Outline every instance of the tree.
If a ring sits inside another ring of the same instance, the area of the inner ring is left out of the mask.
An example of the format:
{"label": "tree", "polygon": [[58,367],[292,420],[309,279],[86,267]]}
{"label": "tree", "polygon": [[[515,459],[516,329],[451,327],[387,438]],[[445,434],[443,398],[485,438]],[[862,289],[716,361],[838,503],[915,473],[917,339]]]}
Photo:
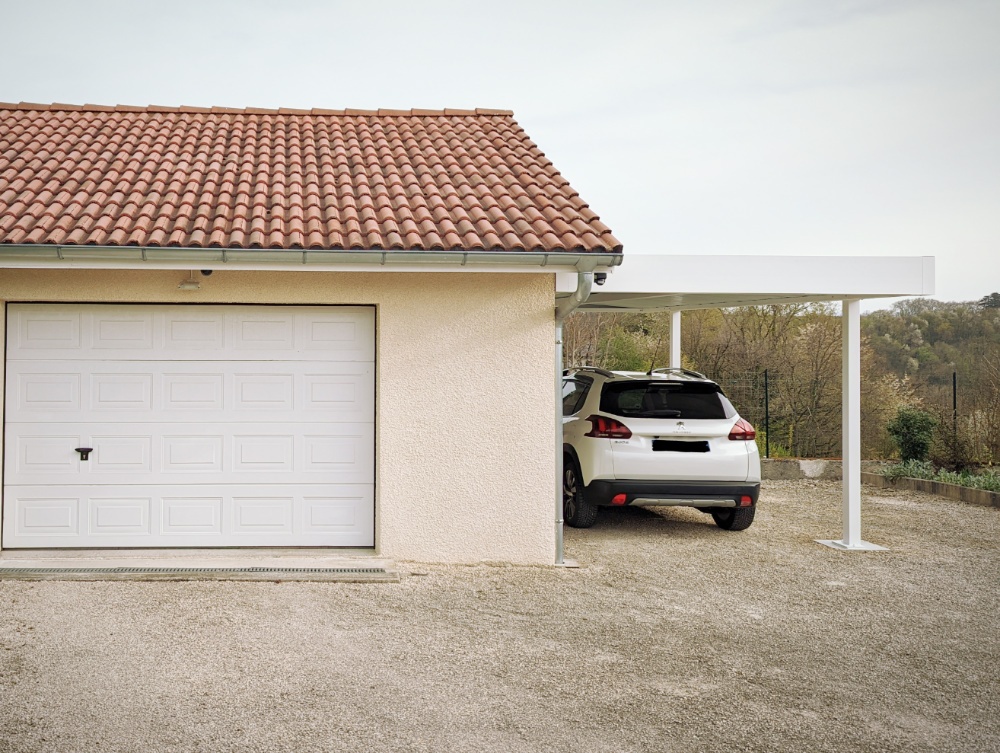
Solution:
{"label": "tree", "polygon": [[985,296],[977,302],[979,306],[985,309],[987,308],[992,309],[1000,309],[1000,293],[994,292],[986,296]]}

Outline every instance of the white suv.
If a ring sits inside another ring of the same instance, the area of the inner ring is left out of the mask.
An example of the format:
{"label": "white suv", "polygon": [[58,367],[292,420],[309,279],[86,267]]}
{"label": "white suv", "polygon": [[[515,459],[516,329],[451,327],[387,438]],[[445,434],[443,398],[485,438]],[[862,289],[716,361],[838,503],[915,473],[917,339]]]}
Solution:
{"label": "white suv", "polygon": [[690,506],[711,514],[718,527],[734,531],[748,529],[754,518],[760,487],[760,461],[753,427],[740,417],[719,386],[700,373],[681,369],[656,369],[648,373],[612,372],[588,366],[564,372],[563,403],[564,472],[563,477],[564,518],[572,527],[590,527],[596,520],[599,507],[622,505],[649,506],[671,505]]}

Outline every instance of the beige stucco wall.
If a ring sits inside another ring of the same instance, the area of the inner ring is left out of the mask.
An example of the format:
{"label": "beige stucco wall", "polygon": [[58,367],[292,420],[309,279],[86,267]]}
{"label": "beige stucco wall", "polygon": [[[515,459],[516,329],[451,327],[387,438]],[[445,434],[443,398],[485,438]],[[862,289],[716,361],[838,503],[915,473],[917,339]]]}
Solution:
{"label": "beige stucco wall", "polygon": [[377,313],[376,551],[380,556],[403,560],[454,562],[494,561],[545,564],[554,562],[554,364],[554,274],[435,273],[215,272],[197,292],[176,289],[186,272],[153,270],[0,270],[0,301],[81,302],[349,304],[375,305]]}

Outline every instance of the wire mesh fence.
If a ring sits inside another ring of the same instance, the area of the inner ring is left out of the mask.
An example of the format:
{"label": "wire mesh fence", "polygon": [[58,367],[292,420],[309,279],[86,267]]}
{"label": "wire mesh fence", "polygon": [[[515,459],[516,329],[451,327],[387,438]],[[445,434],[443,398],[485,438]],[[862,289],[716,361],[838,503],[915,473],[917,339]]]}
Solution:
{"label": "wire mesh fence", "polygon": [[[723,372],[710,375],[722,387],[741,415],[757,428],[759,449],[763,457],[791,457],[832,458],[841,456],[841,387],[839,374],[823,379],[809,380],[777,370],[766,369],[761,371]],[[935,451],[944,461],[988,465],[1000,462],[1000,405],[990,399],[990,393],[973,384],[964,384],[956,372],[947,378],[913,380],[912,389],[920,407],[938,418]],[[866,459],[890,459],[897,456],[897,448],[887,430],[887,422],[894,414],[894,407],[881,404],[879,394],[863,382],[862,389],[862,456]]]}
{"label": "wire mesh fence", "polygon": [[713,377],[721,386],[742,416],[751,422],[757,430],[759,450],[764,457],[799,457],[822,458],[839,457],[841,451],[840,380],[824,379],[804,379],[795,375],[767,369],[762,371],[716,373]]}

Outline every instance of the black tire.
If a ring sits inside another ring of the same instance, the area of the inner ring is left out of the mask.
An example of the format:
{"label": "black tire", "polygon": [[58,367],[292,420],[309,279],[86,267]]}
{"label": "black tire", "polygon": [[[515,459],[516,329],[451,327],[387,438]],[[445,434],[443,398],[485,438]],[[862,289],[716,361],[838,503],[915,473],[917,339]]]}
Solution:
{"label": "black tire", "polygon": [[719,508],[711,510],[712,516],[717,526],[725,530],[734,531],[741,531],[747,529],[753,522],[755,515],[756,505],[748,507],[740,508]]}
{"label": "black tire", "polygon": [[564,520],[569,525],[578,528],[584,528],[591,527],[596,521],[598,508],[584,499],[582,479],[577,462],[570,456],[565,456],[563,466],[563,492]]}

